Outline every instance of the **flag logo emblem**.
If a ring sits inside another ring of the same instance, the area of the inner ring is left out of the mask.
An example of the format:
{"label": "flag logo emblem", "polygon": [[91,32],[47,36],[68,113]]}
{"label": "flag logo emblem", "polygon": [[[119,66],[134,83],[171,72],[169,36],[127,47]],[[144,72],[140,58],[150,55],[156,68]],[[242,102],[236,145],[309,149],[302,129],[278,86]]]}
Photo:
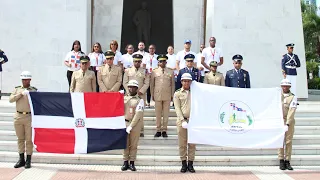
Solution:
{"label": "flag logo emblem", "polygon": [[248,105],[240,101],[230,101],[225,103],[224,103],[219,112],[219,122],[221,127],[222,127],[229,132],[235,134],[242,134],[247,132],[254,128],[254,122],[253,113]]}
{"label": "flag logo emblem", "polygon": [[78,128],[85,127],[85,123],[84,119],[80,118],[79,118],[75,120],[75,126]]}

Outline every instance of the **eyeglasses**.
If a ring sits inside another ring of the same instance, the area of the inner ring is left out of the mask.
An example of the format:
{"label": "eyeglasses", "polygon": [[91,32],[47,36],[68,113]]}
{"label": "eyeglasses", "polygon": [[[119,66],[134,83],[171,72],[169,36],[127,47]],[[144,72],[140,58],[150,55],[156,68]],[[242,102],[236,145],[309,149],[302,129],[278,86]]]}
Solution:
{"label": "eyeglasses", "polygon": [[99,48],[99,46],[94,46],[94,48]]}

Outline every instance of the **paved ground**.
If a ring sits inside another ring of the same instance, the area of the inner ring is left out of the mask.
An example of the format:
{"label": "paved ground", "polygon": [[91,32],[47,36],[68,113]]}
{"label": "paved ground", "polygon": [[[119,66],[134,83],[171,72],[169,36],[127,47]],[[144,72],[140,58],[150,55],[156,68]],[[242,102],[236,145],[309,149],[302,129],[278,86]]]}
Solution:
{"label": "paved ground", "polygon": [[183,174],[179,172],[180,167],[174,166],[161,166],[157,167],[151,166],[137,166],[138,172],[133,172],[129,171],[121,173],[120,166],[85,165],[48,164],[33,164],[33,168],[26,170],[24,168],[14,169],[12,163],[0,163],[0,180],[12,180],[10,179],[19,180],[164,180],[168,179],[173,180],[225,180],[233,179],[244,180],[290,180],[294,179],[299,180],[320,180],[320,167],[294,167],[295,171],[281,171],[276,167],[217,167],[199,167],[195,166],[197,172],[193,174],[189,173]]}

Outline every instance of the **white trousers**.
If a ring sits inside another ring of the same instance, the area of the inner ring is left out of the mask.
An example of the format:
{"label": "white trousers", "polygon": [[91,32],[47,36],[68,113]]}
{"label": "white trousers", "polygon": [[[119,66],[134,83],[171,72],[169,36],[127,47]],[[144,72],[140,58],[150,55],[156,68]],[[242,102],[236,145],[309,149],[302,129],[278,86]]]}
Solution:
{"label": "white trousers", "polygon": [[291,86],[290,90],[297,98],[296,90],[297,82],[296,84],[296,79],[297,75],[286,75],[286,79],[287,79],[291,82]]}

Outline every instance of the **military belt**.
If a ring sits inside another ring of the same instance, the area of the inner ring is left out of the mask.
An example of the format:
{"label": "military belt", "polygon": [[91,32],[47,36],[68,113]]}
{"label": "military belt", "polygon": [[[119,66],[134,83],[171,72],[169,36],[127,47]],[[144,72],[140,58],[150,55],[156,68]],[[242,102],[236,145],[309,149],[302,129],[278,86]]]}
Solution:
{"label": "military belt", "polygon": [[205,71],[205,74],[211,72],[209,71]]}
{"label": "military belt", "polygon": [[31,114],[31,112],[23,112],[17,111],[17,113],[22,114]]}
{"label": "military belt", "polygon": [[285,66],[286,68],[291,69],[296,69],[296,66]]}
{"label": "military belt", "polygon": [[131,122],[129,120],[125,119],[126,122]]}

